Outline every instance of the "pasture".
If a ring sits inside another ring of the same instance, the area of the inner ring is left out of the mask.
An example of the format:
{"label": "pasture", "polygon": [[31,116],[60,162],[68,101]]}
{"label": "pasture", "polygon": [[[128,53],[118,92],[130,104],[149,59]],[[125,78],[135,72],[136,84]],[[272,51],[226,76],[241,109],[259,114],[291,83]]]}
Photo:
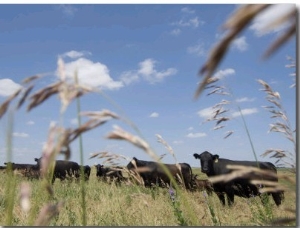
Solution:
{"label": "pasture", "polygon": [[[230,226],[245,226],[270,225],[272,221],[295,218],[296,199],[296,186],[289,181],[279,180],[281,184],[287,187],[288,191],[285,192],[285,199],[282,205],[277,208],[273,200],[269,200],[267,204],[263,206],[259,197],[249,198],[251,199],[236,197],[235,203],[232,207],[222,206],[216,194],[208,197],[206,193],[202,191],[189,192],[183,189],[178,190],[175,199],[176,203],[173,204],[170,195],[168,188],[148,188],[138,185],[131,185],[123,183],[119,186],[113,183],[107,183],[100,181],[96,178],[96,169],[92,166],[90,180],[84,184],[85,194],[86,220],[86,224],[90,226],[173,226],[181,225],[198,226],[209,226],[213,225]],[[35,179],[31,180],[18,175],[11,176],[1,171],[0,202],[0,225],[7,225],[7,210],[9,206],[8,196],[13,197],[12,226],[24,226],[33,225],[37,219],[43,206],[48,202],[54,203],[63,202],[58,214],[53,215],[53,218],[49,221],[49,225],[60,226],[78,226],[82,225],[82,204],[80,183],[68,180],[62,181],[56,180],[53,186],[53,197],[48,194],[42,180]],[[31,188],[30,201],[30,209],[26,212],[21,209],[20,200],[20,185],[26,181]],[[289,175],[294,179],[296,175],[286,170],[279,170],[279,174]],[[201,173],[199,168],[193,168],[193,173],[198,174],[200,178],[206,179],[205,175]],[[284,224],[295,226],[295,221]],[[10,184],[9,192],[7,192],[7,186]]]}

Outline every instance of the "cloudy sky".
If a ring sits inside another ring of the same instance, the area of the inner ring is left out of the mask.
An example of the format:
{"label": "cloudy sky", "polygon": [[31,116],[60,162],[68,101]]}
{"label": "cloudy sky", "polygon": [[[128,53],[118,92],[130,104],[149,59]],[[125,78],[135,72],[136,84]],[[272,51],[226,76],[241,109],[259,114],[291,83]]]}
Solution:
{"label": "cloudy sky", "polygon": [[[164,145],[158,142],[157,134],[161,136],[172,148],[179,162],[186,162],[194,166],[199,166],[199,162],[192,155],[207,150],[222,157],[243,160],[255,160],[239,110],[243,113],[258,159],[275,162],[269,157],[261,157],[262,153],[271,148],[279,148],[293,152],[293,145],[279,133],[269,132],[270,125],[276,121],[262,106],[270,105],[265,98],[266,96],[257,80],[262,79],[280,94],[282,104],[293,129],[295,128],[295,88],[289,88],[294,83],[292,75],[296,70],[285,66],[291,63],[286,56],[296,58],[295,36],[266,61],[262,61],[263,51],[282,33],[286,25],[274,30],[263,30],[276,16],[290,11],[291,5],[274,6],[256,18],[250,26],[236,38],[214,75],[219,80],[217,85],[224,87],[222,96],[208,89],[196,100],[192,98],[201,79],[198,72],[208,57],[211,49],[224,35],[221,25],[239,5],[197,4],[139,5],[135,4],[121,5],[117,4],[109,5],[0,5],[0,61],[0,102],[3,102],[18,89],[23,87],[22,80],[27,77],[38,74],[44,76],[36,82],[31,94],[59,80],[58,59],[64,60],[64,77],[71,83],[77,70],[80,85],[98,88],[101,92],[86,95],[80,98],[81,111],[99,111],[106,109],[114,112],[132,122],[133,126],[119,120],[110,120],[105,124],[83,135],[84,163],[91,165],[104,162],[100,158],[89,159],[90,154],[103,151],[124,155],[129,159],[135,157],[145,160],[151,159],[144,151],[124,141],[106,139],[107,135],[117,126],[146,140],[158,156],[166,154],[161,161],[172,164],[174,160]],[[72,102],[64,113],[60,112],[61,103],[56,94],[41,105],[27,112],[28,100],[18,112],[13,112],[16,103],[12,103],[9,112],[0,119],[0,161],[6,161],[8,148],[7,135],[12,125],[12,161],[17,162],[34,163],[34,158],[41,156],[43,146],[46,142],[50,124],[54,122],[67,128],[76,128],[78,123],[76,117],[76,102]],[[222,115],[229,120],[216,125],[216,121],[208,121],[215,111],[214,106],[220,102],[224,104],[222,111],[227,111]],[[79,162],[79,141],[72,142],[72,160]],[[13,116],[13,125],[8,123]]]}

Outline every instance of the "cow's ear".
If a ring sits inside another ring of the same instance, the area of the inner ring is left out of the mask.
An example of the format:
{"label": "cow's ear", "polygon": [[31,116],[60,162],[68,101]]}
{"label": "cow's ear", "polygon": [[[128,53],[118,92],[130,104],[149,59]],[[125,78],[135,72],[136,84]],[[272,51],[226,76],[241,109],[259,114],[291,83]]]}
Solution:
{"label": "cow's ear", "polygon": [[215,163],[217,163],[219,158],[219,155],[215,154],[217,155],[213,155],[213,159]]}
{"label": "cow's ear", "polygon": [[192,155],[196,158],[194,159],[200,159],[200,158],[199,154],[195,153]]}

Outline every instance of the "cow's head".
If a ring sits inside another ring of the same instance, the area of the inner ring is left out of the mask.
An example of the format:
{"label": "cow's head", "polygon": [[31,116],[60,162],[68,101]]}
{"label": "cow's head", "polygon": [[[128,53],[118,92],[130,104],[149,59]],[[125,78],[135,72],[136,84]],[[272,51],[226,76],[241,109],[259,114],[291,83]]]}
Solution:
{"label": "cow's head", "polygon": [[128,170],[132,170],[136,168],[137,167],[137,163],[138,159],[134,157],[133,158],[128,164],[127,167]]}
{"label": "cow's head", "polygon": [[96,176],[104,176],[104,166],[100,164],[96,164],[98,165],[95,165],[96,169]]}
{"label": "cow's head", "polygon": [[213,164],[218,161],[219,155],[213,155],[207,151],[202,152],[204,153],[198,154],[194,154],[195,159],[200,159],[201,171],[204,173],[209,174],[213,172]]}

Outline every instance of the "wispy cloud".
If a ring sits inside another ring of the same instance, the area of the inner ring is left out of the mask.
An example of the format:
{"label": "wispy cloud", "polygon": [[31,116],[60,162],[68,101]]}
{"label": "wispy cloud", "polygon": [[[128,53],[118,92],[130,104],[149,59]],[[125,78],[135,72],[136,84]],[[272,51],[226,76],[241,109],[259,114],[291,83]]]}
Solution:
{"label": "wispy cloud", "polygon": [[181,33],[181,29],[177,28],[173,29],[170,33],[172,35],[177,36]]}
{"label": "wispy cloud", "polygon": [[225,77],[229,75],[231,75],[235,74],[235,70],[231,68],[226,68],[228,69],[218,71],[218,72],[213,75],[213,77],[215,77],[219,79],[223,79]]}
{"label": "wispy cloud", "polygon": [[274,4],[268,8],[260,14],[254,19],[252,25],[248,29],[253,30],[256,36],[261,36],[270,33],[275,33],[280,31],[288,26],[288,23],[283,24],[283,25],[273,29],[274,30],[266,30],[267,27],[278,18],[289,13],[293,10],[295,9],[295,4]]}
{"label": "wispy cloud", "polygon": [[248,48],[248,43],[246,41],[246,37],[244,36],[237,38],[232,42],[233,49],[234,48],[242,52],[247,50]]}
{"label": "wispy cloud", "polygon": [[13,135],[15,137],[17,137],[26,138],[30,136],[26,133],[20,132],[22,133],[18,132],[14,132]]}
{"label": "wispy cloud", "polygon": [[73,59],[82,57],[83,56],[87,55],[91,55],[91,53],[86,51],[79,52],[74,50],[67,52],[63,54],[62,53],[62,57],[68,57]]}
{"label": "wispy cloud", "polygon": [[106,65],[103,64],[99,62],[94,62],[88,59],[84,58],[79,58],[79,59],[69,62],[65,62],[65,73],[66,77],[70,80],[74,80],[74,75],[75,71],[77,71],[79,83],[94,87],[99,87],[103,89],[110,89],[108,90],[118,89],[124,86],[122,82],[113,80],[109,74],[109,70]]}
{"label": "wispy cloud", "polygon": [[62,11],[65,16],[69,17],[73,17],[77,11],[78,9],[72,5],[62,4],[60,6],[59,4],[59,9]]}
{"label": "wispy cloud", "polygon": [[187,52],[191,54],[196,54],[198,56],[205,56],[207,52],[204,47],[204,44],[202,43],[192,46],[190,46],[187,48]]}
{"label": "wispy cloud", "polygon": [[207,107],[209,108],[205,108],[197,112],[197,113],[200,117],[205,118],[205,119],[211,117],[214,111],[215,110],[211,107]]}
{"label": "wispy cloud", "polygon": [[201,21],[197,18],[199,17],[193,17],[195,18],[183,19],[182,19],[178,21],[173,23],[173,25],[181,27],[190,27],[197,28],[200,24],[204,24],[205,23]]}
{"label": "wispy cloud", "polygon": [[255,98],[241,97],[243,98],[239,98],[235,100],[235,101],[239,103],[244,102],[252,102],[256,99]]}
{"label": "wispy cloud", "polygon": [[191,127],[190,127],[186,130],[191,131],[195,128]]}
{"label": "wispy cloud", "polygon": [[29,125],[34,125],[36,123],[34,121],[30,120],[29,122],[28,120],[26,124]]}
{"label": "wispy cloud", "polygon": [[242,108],[241,113],[237,111],[238,112],[233,112],[232,115],[233,117],[237,117],[241,115],[242,112],[243,116],[248,115],[254,114],[258,112],[257,108],[251,108],[249,109],[243,109]]}
{"label": "wispy cloud", "polygon": [[0,96],[9,96],[16,92],[16,91],[22,87],[21,85],[16,83],[13,80],[6,78],[4,79],[0,79]]}
{"label": "wispy cloud", "polygon": [[152,59],[149,58],[139,63],[139,69],[137,70],[127,71],[122,73],[120,78],[125,84],[129,84],[133,82],[135,82],[142,78],[152,84],[163,81],[163,79],[169,76],[173,75],[177,73],[177,70],[174,68],[169,68],[166,70],[158,71],[155,69],[155,65],[156,61]]}
{"label": "wispy cloud", "polygon": [[189,14],[194,14],[195,12],[195,10],[192,10],[188,7],[183,7],[181,10],[181,12]]}
{"label": "wispy cloud", "polygon": [[158,116],[160,115],[156,112],[154,112],[150,114],[149,117],[154,118],[160,117]]}
{"label": "wispy cloud", "polygon": [[205,22],[200,20],[199,19],[198,17],[193,14],[195,14],[195,10],[193,10],[189,7],[182,7],[179,14],[180,15],[180,19],[171,23],[171,26],[175,26],[175,30],[174,28],[170,33],[171,35],[176,36],[180,35],[183,31],[181,30],[184,28],[197,28],[202,25],[206,23]]}
{"label": "wispy cloud", "polygon": [[198,138],[207,136],[207,134],[205,133],[200,132],[198,133],[190,133],[186,135],[186,137],[191,138]]}
{"label": "wispy cloud", "polygon": [[177,144],[181,144],[185,143],[181,140],[174,140],[173,143],[174,144],[179,145]]}

